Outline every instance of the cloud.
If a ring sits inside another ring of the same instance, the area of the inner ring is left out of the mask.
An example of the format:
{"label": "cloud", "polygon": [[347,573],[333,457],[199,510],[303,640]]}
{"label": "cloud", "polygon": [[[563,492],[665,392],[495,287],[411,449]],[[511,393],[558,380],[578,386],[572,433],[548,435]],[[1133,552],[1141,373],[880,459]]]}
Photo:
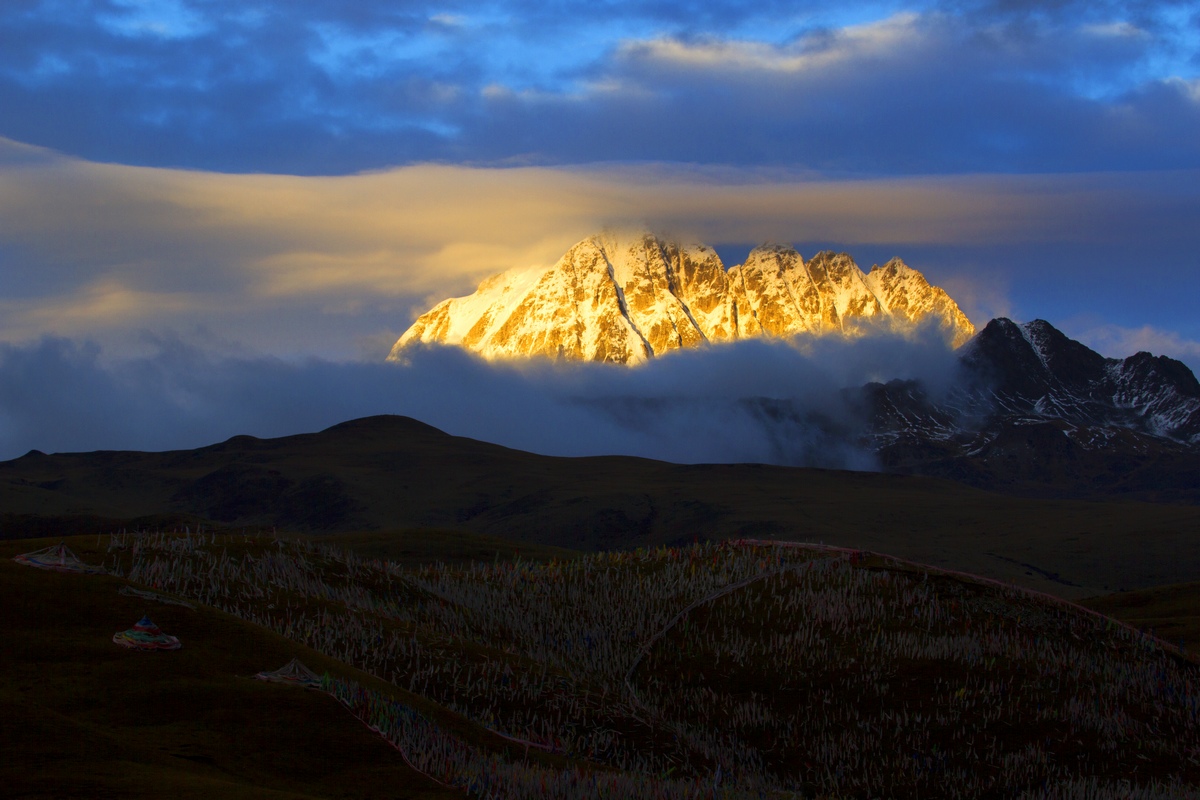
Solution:
{"label": "cloud", "polygon": [[113,0],[113,12],[97,14],[96,19],[102,27],[126,37],[150,37],[169,40],[196,37],[208,31],[209,26],[201,15],[180,0],[159,0],[153,4],[129,0]]}
{"label": "cloud", "polygon": [[1140,38],[1148,36],[1147,32],[1126,21],[1113,21],[1104,23],[1092,23],[1081,26],[1081,31],[1088,35],[1100,37],[1131,38]]}
{"label": "cloud", "polygon": [[918,15],[912,12],[903,12],[892,17],[868,24],[849,26],[832,32],[822,31],[784,47],[765,42],[710,38],[694,41],[667,38],[624,42],[617,50],[617,62],[645,62],[687,70],[700,70],[719,73],[740,72],[769,72],[789,74],[820,72],[855,61],[881,56],[892,57],[899,49],[921,45],[923,37],[918,30]]}
{"label": "cloud", "polygon": [[1110,357],[1124,358],[1139,352],[1148,352],[1155,355],[1165,355],[1184,362],[1195,372],[1200,373],[1200,341],[1183,337],[1178,333],[1150,325],[1143,325],[1139,327],[1125,327],[1113,324],[1103,324],[1091,326],[1082,325],[1077,321],[1072,327],[1083,327],[1072,336],[1103,355]]}
{"label": "cloud", "polygon": [[106,359],[97,345],[53,337],[20,346],[0,346],[0,458],[12,458],[32,448],[48,451],[192,448],[241,434],[269,437],[317,430],[351,418],[386,413],[409,415],[453,433],[552,455],[628,454],[681,462],[759,462],[869,469],[873,460],[854,443],[862,422],[847,408],[840,391],[869,381],[903,376],[935,382],[951,372],[955,359],[932,327],[924,337],[906,338],[878,335],[852,341],[831,338],[794,346],[779,342],[754,341],[672,354],[635,369],[596,364],[488,363],[453,347],[414,351],[409,364],[296,361],[231,355],[174,339],[159,339],[144,357]]}
{"label": "cloud", "polygon": [[863,264],[899,254],[958,298],[977,321],[996,313],[1055,320],[1086,312],[1125,322],[1147,318],[1188,340],[1199,278],[1188,270],[1200,245],[1200,138],[1195,2],[970,0],[858,4],[721,0],[434,3],[306,0],[133,2],[12,0],[0,5],[0,138],[0,218],[0,341],[23,341],[47,334],[89,337],[138,350],[140,331],[219,332],[256,352],[349,358],[378,353],[429,300],[468,292],[481,277],[511,267],[551,263],[572,243],[605,225],[644,224],[722,244],[779,240],[847,250]]}
{"label": "cloud", "polygon": [[1196,78],[1188,80],[1173,78],[1168,83],[1177,83],[1182,91],[1196,104],[1200,106],[1200,78]]}
{"label": "cloud", "polygon": [[[607,90],[582,103],[573,95],[556,106],[541,94],[534,103],[521,94],[492,95],[487,139],[473,140],[471,126],[463,130],[470,147],[494,156],[516,141],[550,161],[571,161],[584,152],[607,159],[645,158],[750,164],[783,164],[858,174],[1077,171],[1200,166],[1200,146],[1184,143],[1174,135],[1175,125],[1198,122],[1185,93],[1155,92],[1172,74],[1150,64],[1157,49],[1148,37],[1097,37],[1076,27],[971,27],[962,18],[906,12],[867,24],[806,32],[785,43],[711,35],[627,40],[587,75]],[[536,119],[542,132],[554,134],[540,141],[525,135]],[[1170,141],[1169,153],[1154,148]]]}
{"label": "cloud", "polygon": [[1194,81],[1197,48],[1187,3],[989,3],[853,4],[835,9],[816,3],[489,2],[485,4],[261,2],[251,14],[229,0],[192,3],[4,4],[0,25],[0,134],[94,160],[227,171],[338,174],[420,162],[565,165],[598,160],[642,160],[761,165],[879,174],[1200,168],[1200,145],[1175,133],[1198,123],[1188,91],[1153,91]]}
{"label": "cloud", "polygon": [[[959,176],[834,180],[804,173],[664,164],[491,168],[426,165],[341,177],[233,175],[91,163],[0,140],[0,341],[21,341],[47,334],[98,337],[142,331],[220,329],[257,351],[357,356],[361,341],[396,337],[430,301],[471,292],[481,278],[514,267],[549,266],[575,242],[607,226],[640,225],[713,243],[789,241],[847,250],[865,266],[898,254],[942,284],[979,319],[1009,310],[1008,289],[1048,292],[1083,268],[1096,277],[1118,279],[1129,243],[1142,261],[1144,280],[1122,289],[1123,298],[1139,297],[1173,272],[1171,255],[1200,247],[1192,222],[1200,208],[1195,172],[1092,175]],[[1064,318],[1079,310],[1067,307],[1050,317]]]}
{"label": "cloud", "polygon": [[83,286],[73,295],[55,298],[43,303],[23,307],[16,303],[0,301],[0,308],[21,319],[32,330],[78,331],[105,327],[117,320],[136,318],[151,310],[157,315],[176,316],[189,313],[205,313],[212,311],[184,293],[158,293],[128,288],[115,281],[102,280]]}
{"label": "cloud", "polygon": [[1010,318],[1015,316],[1011,295],[1011,288],[1007,276],[997,271],[977,268],[970,270],[963,269],[940,280],[940,285],[955,301],[976,327],[980,329],[993,319],[1001,317]]}

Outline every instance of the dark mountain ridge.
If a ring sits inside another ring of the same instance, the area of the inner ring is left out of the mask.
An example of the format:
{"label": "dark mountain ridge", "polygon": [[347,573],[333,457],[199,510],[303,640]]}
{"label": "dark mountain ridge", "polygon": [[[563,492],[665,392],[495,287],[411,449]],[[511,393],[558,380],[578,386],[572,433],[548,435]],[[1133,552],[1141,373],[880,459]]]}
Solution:
{"label": "dark mountain ridge", "polygon": [[1200,383],[1183,363],[1167,357],[1141,352],[1124,359],[1106,358],[1066,336],[1042,319],[1020,326],[1007,319],[994,320],[965,347],[962,362],[989,386],[1000,407],[1006,411],[1054,416],[1080,424],[1121,427],[1186,444],[1200,443]]}
{"label": "dark mountain ridge", "polygon": [[961,349],[959,380],[944,397],[934,398],[913,381],[865,386],[858,399],[868,418],[865,441],[888,471],[944,477],[991,489],[1043,496],[1110,497],[1114,494],[1143,500],[1200,503],[1200,383],[1182,362],[1141,352],[1124,359],[1106,358],[1069,338],[1042,319],[1021,325],[1003,318],[992,321]]}

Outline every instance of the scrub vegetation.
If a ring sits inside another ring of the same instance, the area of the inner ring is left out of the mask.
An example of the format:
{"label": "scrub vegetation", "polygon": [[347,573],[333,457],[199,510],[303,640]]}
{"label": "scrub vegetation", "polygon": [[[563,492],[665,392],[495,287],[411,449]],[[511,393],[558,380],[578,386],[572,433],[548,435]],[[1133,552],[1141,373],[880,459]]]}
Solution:
{"label": "scrub vegetation", "polygon": [[828,547],[742,540],[532,560],[407,564],[360,555],[314,539],[157,533],[103,537],[105,566],[136,585],[218,609],[325,655],[323,687],[400,751],[400,760],[434,787],[475,797],[1015,797],[1038,798],[1175,797],[1200,791],[1200,671],[1184,652],[1131,627],[1058,598],[870,553]]}

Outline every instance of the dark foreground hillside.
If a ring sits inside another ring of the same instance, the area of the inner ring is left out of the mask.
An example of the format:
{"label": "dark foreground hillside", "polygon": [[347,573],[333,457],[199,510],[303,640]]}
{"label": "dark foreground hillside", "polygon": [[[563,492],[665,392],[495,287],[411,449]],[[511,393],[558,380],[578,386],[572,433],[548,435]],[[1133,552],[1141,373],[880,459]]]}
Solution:
{"label": "dark foreground hillside", "polygon": [[[299,655],[314,667],[350,670],[274,633],[203,606],[194,610],[117,594],[124,581],[113,577],[49,573],[13,563],[10,556],[26,548],[8,545],[0,558],[0,608],[4,608],[4,643],[0,650],[0,784],[4,797],[240,798],[422,798],[462,798],[409,769],[391,748],[327,696],[259,682],[249,677]],[[113,645],[112,633],[127,629],[145,613],[184,642],[182,650],[170,653],[131,652]],[[102,559],[84,536],[70,543],[86,560]]]}
{"label": "dark foreground hillside", "polygon": [[[393,796],[414,796],[445,783],[473,797],[668,798],[1169,798],[1200,793],[1200,669],[1186,654],[1103,616],[1055,598],[860,551],[749,541],[585,555],[562,560],[409,565],[355,555],[310,539],[146,534],[103,538],[88,554],[144,589],[171,594],[137,601],[116,594],[119,578],[44,573],[6,560],[0,570],[6,598],[18,612],[18,646],[2,666],[20,678],[4,696],[15,718],[30,721],[23,741],[8,743],[20,756],[15,777],[55,768],[65,785],[115,789],[140,776],[198,794],[220,784],[295,792],[312,781],[313,796],[382,796],[371,782],[390,779]],[[177,653],[126,654],[107,639],[146,609],[186,643]],[[311,665],[327,671],[320,692],[257,684],[245,675],[303,649]],[[159,602],[173,595],[221,609],[191,611]],[[397,749],[382,747],[350,714],[379,730]],[[229,614],[274,630],[277,636],[236,621]],[[60,727],[69,731],[66,749],[55,744]],[[39,651],[48,626],[60,634]],[[361,770],[343,781],[338,770]]]}
{"label": "dark foreground hillside", "polygon": [[112,452],[46,455],[35,452],[0,466],[0,537],[65,535],[77,532],[178,524],[309,532],[361,532],[433,527],[586,551],[607,550],[749,536],[824,542],[897,554],[914,560],[1005,579],[1072,597],[1188,581],[1200,573],[1200,507],[1010,497],[931,478],[752,465],[679,465],[634,458],[548,458],[449,435],[411,419],[395,416],[360,419],[317,433],[266,440],[242,437],[198,450],[160,453]]}

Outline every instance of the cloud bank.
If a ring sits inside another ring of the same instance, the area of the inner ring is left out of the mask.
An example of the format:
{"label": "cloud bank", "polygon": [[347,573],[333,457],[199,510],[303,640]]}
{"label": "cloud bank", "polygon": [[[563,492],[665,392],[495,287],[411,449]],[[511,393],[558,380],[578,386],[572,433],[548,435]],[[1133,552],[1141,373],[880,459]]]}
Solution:
{"label": "cloud bank", "polygon": [[861,469],[872,468],[872,458],[853,443],[861,424],[843,400],[842,389],[901,376],[944,385],[956,360],[933,327],[913,339],[882,335],[851,341],[833,337],[792,344],[759,340],[670,354],[638,369],[596,364],[488,363],[454,347],[416,350],[408,364],[334,362],[311,359],[297,362],[219,354],[176,340],[157,341],[153,354],[116,360],[105,359],[96,345],[57,338],[0,349],[0,459],[14,458],[33,448],[48,452],[118,449],[166,450],[198,447],[241,434],[270,437],[318,430],[349,419],[376,414],[404,414],[452,433],[550,455],[626,454],[680,462],[755,462]]}
{"label": "cloud bank", "polygon": [[1072,336],[1097,351],[1113,357],[1127,357],[1139,352],[1147,352],[1157,355],[1165,355],[1184,362],[1196,373],[1200,373],[1200,341],[1187,339],[1172,331],[1168,331],[1152,325],[1130,328],[1109,324],[1088,326],[1077,321],[1069,327],[1078,330]]}
{"label": "cloud bank", "polygon": [[[88,337],[129,347],[142,330],[213,335],[256,352],[336,358],[381,357],[417,313],[441,298],[469,293],[481,278],[508,268],[552,264],[572,243],[609,225],[643,225],[715,244],[793,241],[810,257],[819,246],[848,249],[864,268],[898,254],[954,293],[979,324],[995,313],[1057,318],[1124,305],[1132,315],[1114,322],[1139,325],[1138,304],[1151,304],[1168,329],[1194,316],[1183,292],[1162,293],[1163,283],[1181,284],[1178,263],[1199,249],[1200,173],[1111,173],[1091,175],[983,175],[835,180],[806,173],[670,164],[489,168],[429,164],[341,177],[235,175],[91,163],[0,140],[0,341],[23,342],[45,335]],[[1137,279],[1117,282],[1127,251],[1138,256]],[[1062,307],[1050,312],[1023,298],[1059,298]],[[1090,294],[1077,292],[1084,270]]]}
{"label": "cloud bank", "polygon": [[570,164],[600,160],[664,160],[896,174],[1200,168],[1197,11],[1192,0],[1028,3],[951,0],[843,4],[669,0],[656,3],[508,0],[465,3],[380,0],[366,6],[315,0],[124,2],[117,0],[11,0],[0,9],[0,134],[94,160],[227,171],[339,174],[420,162]]}
{"label": "cloud bank", "polygon": [[[1018,319],[1088,319],[1088,341],[1119,349],[1142,346],[1197,360],[1200,237],[1200,19],[1195,0],[816,2],[510,0],[346,3],[321,0],[11,1],[0,4],[0,204],[1,435],[7,447],[192,446],[241,431],[269,435],[316,428],[361,414],[411,411],[438,424],[439,409],[463,404],[450,377],[506,398],[507,418],[477,407],[445,422],[451,429],[476,415],[524,446],[557,453],[551,432],[511,414],[527,405],[572,431],[591,426],[615,447],[638,447],[637,422],[660,414],[655,451],[683,461],[718,457],[685,449],[689,424],[711,430],[710,441],[741,442],[750,460],[806,459],[765,435],[763,418],[729,392],[690,404],[630,384],[620,398],[603,394],[601,383],[636,379],[604,373],[516,373],[437,353],[403,371],[357,360],[380,359],[416,313],[504,268],[551,264],[569,245],[605,226],[643,225],[740,252],[765,240],[792,241],[807,257],[823,247],[848,251],[863,267],[899,255],[957,298],[977,324],[998,313]],[[832,398],[832,362],[737,348],[715,373],[743,380],[737,361],[804,376]],[[654,368],[666,377],[692,363],[684,357]],[[787,423],[810,430],[803,410]]]}

